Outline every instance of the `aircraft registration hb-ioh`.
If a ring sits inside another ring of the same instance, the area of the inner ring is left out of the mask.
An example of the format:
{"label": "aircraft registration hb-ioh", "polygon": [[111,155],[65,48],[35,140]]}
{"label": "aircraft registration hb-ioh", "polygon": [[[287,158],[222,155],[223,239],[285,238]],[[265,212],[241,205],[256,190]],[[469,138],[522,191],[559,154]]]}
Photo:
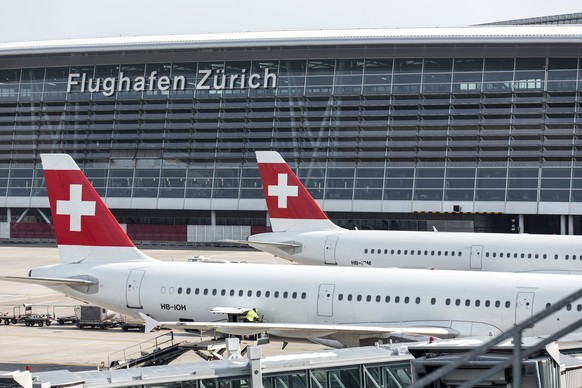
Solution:
{"label": "aircraft registration hb-ioh", "polygon": [[349,230],[339,227],[331,222],[282,157],[276,151],[257,151],[256,155],[273,232],[253,235],[243,243],[292,261],[303,264],[413,268],[428,268],[458,270],[477,270],[511,272],[582,273],[582,236],[475,233]]}
{"label": "aircraft registration hb-ioh", "polygon": [[[41,156],[61,263],[31,269],[28,276],[2,278],[8,280],[40,284],[79,300],[99,305],[114,311],[132,315],[145,314],[169,326],[203,330],[207,329],[232,334],[254,334],[264,331],[289,338],[328,339],[344,345],[357,345],[362,338],[424,338],[431,336],[442,338],[495,335],[579,289],[580,277],[566,275],[468,272],[413,269],[390,269],[287,265],[272,265],[235,263],[167,262],[150,258],[136,248],[73,160],[65,154],[46,154]],[[550,334],[576,321],[582,314],[582,303],[565,308],[529,329],[532,335]],[[242,323],[230,322],[210,311],[255,307],[264,318],[264,323]]]}

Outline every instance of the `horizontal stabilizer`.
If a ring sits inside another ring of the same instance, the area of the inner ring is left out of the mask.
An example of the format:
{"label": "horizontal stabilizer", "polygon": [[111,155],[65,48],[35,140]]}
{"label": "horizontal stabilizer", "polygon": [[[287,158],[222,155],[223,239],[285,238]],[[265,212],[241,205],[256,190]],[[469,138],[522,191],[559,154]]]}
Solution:
{"label": "horizontal stabilizer", "polygon": [[258,241],[236,240],[221,240],[222,242],[233,243],[244,245],[248,245],[254,247],[260,248],[262,246],[279,248],[284,250],[289,249],[301,248],[303,246],[299,243],[293,242],[266,242]]}
{"label": "horizontal stabilizer", "polygon": [[237,335],[252,335],[264,332],[271,332],[272,334],[306,338],[321,337],[337,333],[367,335],[389,335],[426,336],[431,336],[441,338],[453,338],[459,335],[459,332],[451,328],[439,327],[392,327],[357,325],[329,324],[308,324],[286,323],[244,322],[229,322],[225,321],[209,322],[158,322],[145,314],[139,313],[146,323],[146,332],[150,331],[159,326],[172,329],[191,329],[203,331],[215,331],[226,334]]}
{"label": "horizontal stabilizer", "polygon": [[36,277],[28,277],[6,276],[0,276],[0,280],[11,281],[15,282],[35,284],[49,286],[61,285],[78,286],[87,286],[97,284],[96,281],[80,279],[70,278],[58,278]]}

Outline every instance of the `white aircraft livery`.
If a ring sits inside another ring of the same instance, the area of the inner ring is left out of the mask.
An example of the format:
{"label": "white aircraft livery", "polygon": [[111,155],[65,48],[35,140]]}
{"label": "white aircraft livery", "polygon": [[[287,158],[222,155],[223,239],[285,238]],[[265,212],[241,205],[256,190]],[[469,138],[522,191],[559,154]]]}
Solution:
{"label": "white aircraft livery", "polygon": [[[160,261],[146,256],[135,247],[74,161],[65,154],[46,154],[41,156],[61,263],[35,268],[23,277],[3,276],[4,280],[41,284],[74,298],[126,314],[148,316],[167,325],[234,334],[253,334],[267,330],[272,334],[292,338],[325,339],[349,346],[358,345],[363,338],[425,338],[429,336],[443,338],[496,335],[579,289],[580,277],[566,275],[469,272],[411,269],[362,268],[357,270],[344,267]],[[572,304],[543,320],[528,331],[533,335],[549,334],[574,322],[582,316],[582,303]],[[244,323],[227,321],[225,315],[212,313],[255,308],[265,321]]]}
{"label": "white aircraft livery", "polygon": [[357,266],[497,271],[504,272],[534,272],[582,274],[582,236],[542,235],[487,233],[473,233],[349,230],[339,227],[330,221],[316,202],[280,155],[273,151],[257,151],[256,154],[272,228],[272,232],[253,235],[244,243],[286,259],[303,264],[328,264],[342,266]]}

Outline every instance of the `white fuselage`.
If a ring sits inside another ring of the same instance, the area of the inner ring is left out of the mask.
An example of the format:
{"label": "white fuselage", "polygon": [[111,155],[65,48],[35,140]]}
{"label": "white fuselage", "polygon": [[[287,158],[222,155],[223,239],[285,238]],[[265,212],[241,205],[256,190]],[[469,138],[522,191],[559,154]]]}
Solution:
{"label": "white fuselage", "polygon": [[[219,321],[227,317],[209,313],[213,307],[255,307],[268,323],[307,323],[426,326],[450,327],[460,332],[460,336],[478,336],[498,334],[578,289],[580,285],[580,277],[565,275],[527,274],[419,270],[402,269],[352,268],[285,265],[188,263],[151,261],[145,262],[62,264],[32,269],[31,277],[90,277],[98,280],[98,286],[55,286],[51,288],[68,295],[118,312],[135,315],[140,312],[150,315],[158,321]],[[535,326],[531,331],[532,336],[552,333],[580,318],[582,305],[575,305],[569,309],[563,309]]]}
{"label": "white fuselage", "polygon": [[509,234],[433,232],[389,231],[358,231],[342,229],[335,230],[302,232],[277,232],[254,235],[249,238],[250,245],[252,241],[271,242],[290,242],[299,243],[302,247],[293,249],[281,249],[273,246],[265,245],[258,248],[301,264],[386,267],[442,269],[451,270],[478,270],[500,272],[582,273],[582,236]]}

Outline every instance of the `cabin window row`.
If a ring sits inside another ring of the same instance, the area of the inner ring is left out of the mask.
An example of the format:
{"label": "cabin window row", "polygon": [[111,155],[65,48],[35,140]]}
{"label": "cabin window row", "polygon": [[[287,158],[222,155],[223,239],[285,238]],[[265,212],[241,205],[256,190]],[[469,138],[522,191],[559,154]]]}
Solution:
{"label": "cabin window row", "polygon": [[[486,252],[484,257],[503,258],[525,258],[532,259],[530,258],[539,259],[540,257],[543,259],[547,259],[549,255],[545,254],[541,254],[535,253],[536,254],[528,253],[511,253],[495,252],[489,253],[491,252]],[[563,256],[565,260],[577,260],[578,256],[582,260],[582,255],[579,256],[575,255],[567,255]],[[561,257],[557,254],[555,254],[554,257],[555,260],[557,260]]]}
{"label": "cabin window row", "polygon": [[162,286],[160,290],[160,294],[174,294],[175,292],[179,295],[185,294],[186,295],[201,295],[205,296],[209,295],[216,296],[218,295],[223,296],[229,296],[233,297],[237,295],[241,297],[245,296],[250,297],[257,297],[291,299],[306,299],[307,295],[305,291],[300,293],[296,291],[291,292],[287,291],[280,291],[242,290],[236,290],[232,289],[228,290],[224,289],[194,288],[196,289],[179,287],[176,290],[175,287],[168,287]]}
{"label": "cabin window row", "polygon": [[413,255],[422,256],[420,255],[429,256],[455,256],[462,257],[462,252],[451,251],[447,251],[421,250],[395,249],[387,250],[389,249],[368,249],[364,249],[364,254],[382,254],[399,255]]}
{"label": "cabin window row", "polygon": [[[401,302],[405,304],[413,303],[416,304],[421,304],[421,298],[419,297],[412,298],[408,296],[403,297],[397,296],[392,297],[387,295],[383,298],[379,295],[374,296],[370,295],[363,295],[359,294],[357,295],[340,293],[337,297],[337,301],[343,301],[344,299],[349,302],[354,300],[359,302],[363,301],[370,302],[374,301],[378,303],[382,302],[382,300],[386,303],[393,303],[397,304]],[[446,298],[444,304],[448,306],[453,304],[456,306],[461,306],[462,304],[467,307],[474,306],[479,307],[483,304],[479,299],[473,301],[470,299],[463,300],[458,298],[456,299]],[[497,308],[501,307],[503,301],[495,300],[497,301],[485,300],[483,303],[484,308],[493,306]],[[505,308],[510,308],[512,303],[508,300],[503,303]],[[433,297],[430,301],[431,305],[437,305],[437,299]]]}
{"label": "cabin window row", "polygon": [[[462,252],[450,251],[421,250],[395,249],[369,249],[364,249],[364,254],[384,254],[397,255],[438,256],[436,257],[443,256],[462,257]],[[485,257],[500,258],[518,258],[538,259],[540,258],[545,259],[549,258],[547,254],[529,253],[516,253],[494,252],[485,252]],[[578,259],[582,260],[582,255],[568,255],[563,256],[565,260],[576,260]],[[553,256],[556,261],[561,257],[557,254]]]}
{"label": "cabin window row", "polygon": [[[569,311],[571,311],[572,310],[574,306],[571,304],[567,304],[566,306],[566,310]],[[579,312],[582,312],[582,304],[577,304],[576,306],[576,310]],[[546,309],[550,308],[551,307],[551,303],[547,303],[546,305]]]}

